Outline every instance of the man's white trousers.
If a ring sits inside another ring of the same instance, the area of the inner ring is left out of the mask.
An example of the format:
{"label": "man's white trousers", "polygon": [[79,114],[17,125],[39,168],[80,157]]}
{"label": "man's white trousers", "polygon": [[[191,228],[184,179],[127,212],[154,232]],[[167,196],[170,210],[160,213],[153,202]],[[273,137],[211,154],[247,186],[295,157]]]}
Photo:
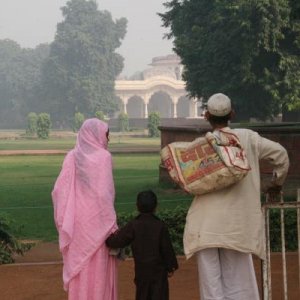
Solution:
{"label": "man's white trousers", "polygon": [[259,295],[252,258],[251,254],[242,253],[237,251],[221,248],[209,248],[199,251],[197,254],[200,292],[201,300],[259,300]]}

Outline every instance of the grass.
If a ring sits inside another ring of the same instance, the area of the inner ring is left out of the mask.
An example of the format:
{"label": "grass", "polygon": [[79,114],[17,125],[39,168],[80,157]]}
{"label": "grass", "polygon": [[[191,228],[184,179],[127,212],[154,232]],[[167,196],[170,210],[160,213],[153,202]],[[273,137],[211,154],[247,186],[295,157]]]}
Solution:
{"label": "grass", "polygon": [[[55,240],[57,236],[53,221],[53,212],[51,198],[51,191],[60,169],[64,157],[60,155],[50,156],[0,156],[0,213],[6,213],[18,222],[24,228],[18,234],[19,238],[28,239]],[[137,193],[142,190],[151,188],[159,195],[159,209],[173,208],[179,205],[188,207],[190,201],[190,197],[179,193],[175,194],[169,189],[163,187],[158,184],[158,169],[160,158],[158,154],[120,154],[118,155],[113,155],[114,165],[114,174],[116,193],[116,200],[115,204],[117,212],[130,212],[135,211],[135,198]]]}
{"label": "grass", "polygon": [[70,137],[70,138],[61,139],[53,138],[48,140],[28,139],[23,139],[11,140],[9,139],[5,140],[1,140],[0,145],[0,150],[67,150],[72,149],[75,143],[75,138]]}
{"label": "grass", "polygon": [[[24,133],[20,131],[13,131],[15,132],[1,130],[0,133],[0,150],[68,150],[74,147],[76,140],[76,134],[69,132],[64,131],[60,132],[52,132],[49,139],[45,140],[40,140],[42,139],[24,137]],[[117,133],[111,133],[110,135],[109,150],[119,149],[125,147],[138,149],[139,148],[159,149],[160,143],[160,138],[150,138],[146,136],[137,136],[125,134]]]}

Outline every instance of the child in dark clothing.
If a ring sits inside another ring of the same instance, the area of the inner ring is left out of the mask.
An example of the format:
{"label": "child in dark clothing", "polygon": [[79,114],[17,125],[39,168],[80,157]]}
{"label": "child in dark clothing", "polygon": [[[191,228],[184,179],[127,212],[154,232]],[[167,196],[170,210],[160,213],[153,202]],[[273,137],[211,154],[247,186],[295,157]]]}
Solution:
{"label": "child in dark clothing", "polygon": [[111,248],[122,248],[130,244],[131,245],[135,266],[136,300],[169,300],[168,277],[172,276],[174,271],[178,268],[178,263],[172,245],[167,227],[159,218],[154,215],[157,204],[157,198],[154,192],[150,191],[143,191],[138,194],[137,199],[137,207],[140,214],[122,228],[108,237],[106,241],[107,246]]}

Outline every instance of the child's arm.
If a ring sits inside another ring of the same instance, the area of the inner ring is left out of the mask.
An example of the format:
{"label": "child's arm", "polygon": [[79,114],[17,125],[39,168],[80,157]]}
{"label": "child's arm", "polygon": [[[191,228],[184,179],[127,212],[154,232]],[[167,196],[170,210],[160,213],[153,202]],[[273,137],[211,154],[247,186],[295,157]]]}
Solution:
{"label": "child's arm", "polygon": [[168,229],[167,228],[165,224],[163,227],[161,241],[161,252],[164,260],[166,264],[169,277],[173,276],[174,271],[178,269],[178,264],[176,256],[173,248]]}
{"label": "child's arm", "polygon": [[111,234],[106,240],[106,245],[111,248],[123,248],[131,243],[133,239],[133,227],[131,222],[127,224],[122,228]]}

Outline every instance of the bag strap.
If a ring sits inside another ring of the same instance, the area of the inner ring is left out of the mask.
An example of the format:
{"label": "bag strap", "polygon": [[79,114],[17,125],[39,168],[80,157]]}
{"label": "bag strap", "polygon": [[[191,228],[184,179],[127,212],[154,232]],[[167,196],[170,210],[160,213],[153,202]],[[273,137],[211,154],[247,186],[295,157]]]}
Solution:
{"label": "bag strap", "polygon": [[[228,141],[229,142],[224,144],[224,143],[219,135],[214,132],[209,132],[207,138],[208,141],[218,154],[224,163],[226,164],[223,157],[224,153],[226,155],[231,165],[227,167],[238,169],[243,171],[247,171],[251,170],[251,169],[250,165],[249,168],[244,168],[234,163],[232,159],[232,157],[229,152],[229,148],[234,147],[238,148],[242,156],[242,160],[246,162],[248,165],[248,160],[243,148],[237,135],[232,132],[225,131],[221,129],[217,130],[222,134],[224,134]],[[220,151],[221,147],[225,150],[224,151]],[[215,143],[213,142],[211,136],[215,141]],[[232,138],[229,137],[231,136]]]}

